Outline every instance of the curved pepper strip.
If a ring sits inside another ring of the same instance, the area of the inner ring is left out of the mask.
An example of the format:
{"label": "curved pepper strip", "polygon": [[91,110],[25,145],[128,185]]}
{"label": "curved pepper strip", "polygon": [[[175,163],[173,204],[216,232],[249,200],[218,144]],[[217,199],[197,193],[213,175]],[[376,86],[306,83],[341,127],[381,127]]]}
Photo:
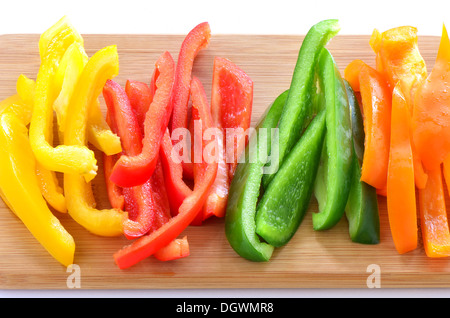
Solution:
{"label": "curved pepper strip", "polygon": [[[36,162],[36,174],[42,194],[47,202],[57,211],[62,213],[66,213],[67,209],[62,187],[60,186],[55,172],[45,168],[38,162]],[[16,85],[16,89],[18,94],[24,102],[16,112],[17,115],[20,111],[23,114],[19,116],[27,126],[30,122],[33,108],[34,98],[35,82],[22,74],[18,78]]]}
{"label": "curved pepper strip", "polygon": [[[201,211],[207,196],[208,190],[213,183],[217,173],[217,162],[208,163],[203,161],[200,163],[194,163],[194,188],[192,192],[183,202],[180,207],[177,215],[173,217],[166,223],[156,230],[147,235],[140,237],[130,245],[126,246],[114,254],[115,261],[119,268],[124,269],[134,265],[140,261],[152,255],[157,251],[166,246],[178,237],[186,227],[188,227]],[[211,116],[208,108],[203,89],[200,82],[194,77],[190,86],[192,103],[192,107],[198,109],[199,114],[203,123],[211,122],[212,118],[205,118],[202,116]],[[208,143],[203,144],[203,148],[210,146],[210,143],[215,143],[214,139]],[[211,128],[203,124],[204,129]]]}
{"label": "curved pepper strip", "polygon": [[46,202],[43,198],[39,188],[35,172],[35,159],[29,143],[28,135],[28,131],[23,122],[14,115],[10,113],[5,113],[0,116],[0,142],[2,146],[0,150],[0,186],[2,197],[6,198],[8,205],[45,249],[59,262],[63,265],[67,266],[73,263],[75,248],[75,243],[73,238],[65,229],[49,209]]}
{"label": "curved pepper strip", "polygon": [[[188,129],[188,107],[190,84],[192,77],[193,64],[195,59],[199,52],[207,47],[210,41],[211,33],[209,22],[203,22],[194,27],[186,36],[182,43],[178,56],[175,77],[174,87],[171,101],[173,110],[170,130],[172,134],[176,128]],[[192,162],[183,162],[184,175],[189,178],[193,178],[193,167]],[[187,145],[186,140],[172,140],[174,147],[181,142],[181,149],[186,149]]]}
{"label": "curved pepper strip", "polygon": [[[93,152],[85,146],[75,145],[70,146],[64,145],[59,145],[54,148],[52,144],[53,138],[53,103],[58,92],[54,88],[53,81],[56,73],[58,64],[68,47],[74,42],[78,42],[82,43],[82,38],[70,24],[65,20],[54,25],[49,32],[45,32],[41,36],[40,44],[41,53],[41,63],[36,81],[35,96],[29,134],[31,146],[38,162],[45,168],[49,170],[70,173],[83,174],[88,182],[96,175],[97,168],[95,156]],[[44,47],[42,43],[49,43],[45,51]],[[49,38],[49,34],[55,35]]]}
{"label": "curved pepper strip", "polygon": [[393,89],[392,105],[391,128],[390,151],[387,184],[387,208],[390,227],[393,240],[397,251],[401,254],[414,250],[417,246],[418,234],[416,204],[416,194],[410,133],[410,116],[407,102],[399,85]]}
{"label": "curved pepper strip", "polygon": [[361,108],[353,90],[348,82],[344,80],[345,85],[349,102],[352,126],[353,151],[352,170],[352,177],[351,186],[345,212],[349,227],[349,234],[352,241],[363,244],[378,244],[380,240],[380,221],[379,214],[377,193],[376,189],[360,180],[361,174],[361,169],[364,152],[364,129],[362,115],[360,110]]}
{"label": "curved pepper strip", "polygon": [[346,89],[342,78],[334,60],[330,52],[325,47],[320,55],[318,67],[320,91],[323,95],[324,106],[326,110],[326,135],[314,191],[319,207],[319,212],[313,214],[312,218],[314,230],[323,230],[331,228],[339,222],[345,212],[345,207],[347,202],[350,189],[351,177],[351,167],[353,154],[352,131],[350,114]]}
{"label": "curved pepper strip", "polygon": [[[390,118],[391,114],[392,92],[385,78],[379,72],[360,60],[355,60],[348,65],[345,71],[345,79],[348,80],[354,91],[360,91],[361,97],[362,112],[364,121],[365,145],[361,176],[361,180],[372,186],[378,190],[386,190],[387,173],[389,158],[390,131],[391,127]],[[359,90],[355,84],[359,85]],[[348,75],[353,74],[353,76]]]}
{"label": "curved pepper strip", "polygon": [[433,170],[437,165],[441,164],[450,152],[450,128],[448,116],[443,116],[443,114],[448,114],[450,102],[450,42],[445,25],[442,31],[442,35],[436,60],[432,70],[428,77],[418,89],[413,114],[413,138],[418,153],[426,170]]}
{"label": "curved pepper strip", "polygon": [[432,170],[427,172],[429,177],[426,185],[424,189],[419,189],[419,204],[420,222],[424,249],[427,256],[433,258],[450,256],[450,235],[443,184],[442,177],[442,168],[440,164],[439,166]]}
{"label": "curved pepper strip", "polygon": [[132,156],[122,155],[115,165],[110,178],[113,182],[122,187],[130,187],[140,185],[147,181],[153,173],[157,162],[161,141],[169,122],[172,111],[172,105],[170,101],[174,81],[175,67],[173,59],[169,52],[165,51],[160,57],[155,64],[155,84],[157,88],[153,100],[147,113],[144,125],[145,130],[144,133],[142,153]]}
{"label": "curved pepper strip", "polygon": [[[287,100],[280,120],[279,129],[279,166],[300,137],[312,116],[310,107],[312,92],[314,83],[315,67],[317,60],[322,48],[339,32],[340,28],[337,20],[331,19],[322,21],[312,26],[302,42],[299,52],[297,61],[295,66]],[[268,174],[263,177],[264,186],[266,188],[275,174]]]}
{"label": "curved pepper strip", "polygon": [[[66,127],[64,134],[64,144],[70,146],[86,147],[86,129],[88,113],[88,109],[94,100],[98,98],[107,80],[112,78],[118,74],[118,60],[117,47],[113,45],[104,48],[98,51],[90,58],[78,80],[68,108]],[[64,173],[64,188],[68,212],[75,221],[92,233],[102,236],[116,236],[123,233],[122,223],[127,216],[125,212],[115,209],[99,210],[95,209],[95,201],[90,184],[86,182],[82,175],[76,174]]]}
{"label": "curved pepper strip", "polygon": [[[427,68],[424,60],[420,53],[418,46],[418,42],[417,29],[410,26],[401,26],[403,27],[394,28],[381,33],[375,29],[371,37],[370,44],[377,56],[377,70],[387,78],[392,89],[399,83],[400,87],[407,102],[411,117],[413,115],[414,105],[417,90],[427,78]],[[412,139],[411,146],[412,146],[415,174],[415,182],[418,189],[422,188],[426,185],[427,177],[422,162]]]}
{"label": "curved pepper strip", "polygon": [[[165,187],[163,182],[162,167],[157,164],[154,172],[150,178],[142,185],[131,187],[127,187],[122,189],[125,201],[125,209],[128,213],[128,218],[124,221],[123,228],[124,235],[130,239],[139,237],[149,232],[155,225],[157,221],[163,223],[167,222],[170,214],[168,199],[166,204],[161,204],[162,202],[157,200],[157,197],[161,197],[161,192],[165,192]],[[117,83],[108,79],[103,89],[103,95],[108,109],[108,113],[113,126],[122,140],[124,155],[131,155],[139,154],[142,150],[142,133],[140,130],[140,124],[137,119],[127,95],[124,89]],[[130,205],[133,212],[129,210],[128,205]],[[157,183],[158,187],[153,186]]]}
{"label": "curved pepper strip", "polygon": [[204,220],[213,215],[222,218],[225,214],[228,197],[229,187],[240,156],[245,148],[248,141],[248,135],[251,122],[251,118],[253,99],[253,82],[249,76],[241,69],[231,61],[224,58],[217,57],[214,59],[211,102],[211,112],[214,124],[221,133],[222,138],[218,138],[219,146],[218,151],[220,151],[218,172],[215,183],[211,188],[210,193],[203,209]]}
{"label": "curved pepper strip", "polygon": [[272,246],[279,247],[288,243],[295,234],[303,219],[308,209],[314,189],[314,183],[318,170],[322,150],[326,132],[326,111],[322,110],[311,122],[302,136],[286,158],[265,191],[257,207],[256,220],[256,233]]}
{"label": "curved pepper strip", "polygon": [[[274,247],[260,239],[256,232],[256,224],[255,220],[257,203],[260,195],[263,172],[269,153],[275,152],[275,149],[271,149],[272,142],[268,142],[263,138],[259,138],[261,131],[268,130],[272,133],[272,129],[276,128],[289,91],[283,91],[270,106],[256,127],[255,133],[250,136],[250,140],[245,150],[246,157],[252,152],[257,153],[257,160],[254,162],[246,161],[238,164],[230,188],[225,220],[225,234],[230,245],[237,254],[249,260],[258,262],[267,261],[271,258]],[[272,136],[268,132],[266,136]]]}
{"label": "curved pepper strip", "polygon": [[127,95],[131,105],[133,107],[135,115],[140,126],[140,129],[143,135],[144,129],[145,117],[148,110],[153,99],[154,92],[152,90],[146,83],[134,80],[126,80],[125,91]]}
{"label": "curved pepper strip", "polygon": [[402,26],[385,31],[381,33],[375,29],[370,40],[370,45],[377,56],[377,70],[387,78],[392,90],[398,82],[407,102],[408,108],[412,113],[416,90],[427,77],[427,68],[424,60],[419,51],[418,44],[417,28],[410,26]]}
{"label": "curved pepper strip", "polygon": [[[54,80],[55,90],[60,92],[53,105],[57,118],[59,132],[64,133],[68,105],[77,81],[88,60],[88,57],[82,44],[78,42],[74,42],[66,51],[61,60],[57,69]],[[89,109],[88,124],[87,123],[88,141],[101,151],[108,155],[112,155],[121,152],[121,146],[119,137],[112,133],[102,114],[99,101],[95,100]]]}

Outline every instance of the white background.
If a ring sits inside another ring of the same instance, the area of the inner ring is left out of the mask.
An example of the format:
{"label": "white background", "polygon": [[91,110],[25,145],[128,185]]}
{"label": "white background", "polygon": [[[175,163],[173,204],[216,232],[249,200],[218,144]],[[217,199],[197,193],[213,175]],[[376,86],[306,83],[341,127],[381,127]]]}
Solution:
{"label": "white background", "polygon": [[[370,1],[360,0],[321,0],[297,1],[279,0],[265,1],[225,0],[219,1],[195,0],[177,1],[161,0],[155,1],[117,0],[103,1],[87,0],[69,1],[15,1],[3,1],[0,13],[0,34],[29,33],[41,33],[64,15],[68,16],[75,27],[82,34],[108,33],[137,34],[185,34],[194,26],[203,21],[209,21],[213,34],[305,34],[312,25],[323,19],[336,18],[340,20],[341,29],[340,34],[371,34],[375,27],[381,31],[403,25],[417,26],[419,35],[441,35],[443,22],[450,28],[450,0],[426,0],[418,1],[374,0]],[[0,297],[15,297],[19,296],[32,297],[77,297],[81,296],[134,297],[184,297],[326,297],[335,296],[368,297],[395,297],[399,296],[424,297],[448,297],[450,293],[445,289],[435,290],[431,289],[375,290],[371,289],[355,290],[349,289],[327,290],[313,289],[261,290],[203,290],[113,291],[34,291],[0,290]]]}

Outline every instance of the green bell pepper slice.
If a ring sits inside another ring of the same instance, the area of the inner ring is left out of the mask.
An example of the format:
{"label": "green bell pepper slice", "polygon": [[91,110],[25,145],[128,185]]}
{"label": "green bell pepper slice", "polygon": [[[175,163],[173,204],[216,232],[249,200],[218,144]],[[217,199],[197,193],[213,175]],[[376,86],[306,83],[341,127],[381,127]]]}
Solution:
{"label": "green bell pepper slice", "polygon": [[256,233],[262,237],[268,243],[276,247],[283,246],[293,237],[301,223],[308,209],[313,192],[315,180],[319,164],[323,144],[326,132],[326,113],[323,109],[311,122],[302,136],[285,160],[266,190],[258,205],[256,217]]}
{"label": "green bell pepper slice", "polygon": [[[288,96],[280,119],[279,128],[279,166],[281,166],[283,161],[296,143],[307,126],[313,115],[311,106],[314,85],[315,83],[315,71],[317,60],[321,50],[339,31],[340,27],[337,19],[328,19],[320,22],[311,27],[302,42],[293,74]],[[263,184],[266,189],[275,174],[266,174],[263,178]]]}
{"label": "green bell pepper slice", "polygon": [[319,88],[321,100],[326,111],[326,128],[327,130],[321,158],[314,189],[314,193],[319,205],[319,212],[312,215],[313,226],[314,230],[324,230],[332,227],[339,222],[344,214],[349,194],[351,181],[352,177],[351,172],[353,153],[352,132],[347,93],[342,78],[331,53],[324,47],[319,57],[318,70]]}
{"label": "green bell pepper slice", "polygon": [[[230,187],[228,201],[225,218],[225,231],[227,239],[232,248],[242,257],[252,261],[268,261],[272,255],[274,247],[260,240],[255,230],[256,228],[255,218],[257,205],[260,195],[262,178],[268,157],[263,154],[269,154],[271,150],[271,140],[266,143],[262,138],[258,138],[262,129],[270,130],[277,127],[282,110],[286,100],[288,91],[285,91],[276,98],[256,128],[256,133],[252,135],[244,153],[247,157],[251,153],[256,153],[258,157],[253,163],[249,160],[238,164],[232,181]],[[265,152],[260,150],[265,147],[267,147]],[[256,149],[251,147],[255,147],[255,137],[256,139]],[[272,134],[267,134],[268,139]]]}
{"label": "green bell pepper slice", "polygon": [[366,244],[378,244],[380,241],[380,225],[378,205],[378,197],[375,188],[360,180],[361,176],[361,169],[364,151],[364,131],[363,120],[358,101],[351,87],[348,82],[344,80],[349,103],[352,127],[352,132],[354,151],[352,163],[352,181],[348,201],[345,209],[345,213],[349,226],[349,234],[352,241],[357,243]]}

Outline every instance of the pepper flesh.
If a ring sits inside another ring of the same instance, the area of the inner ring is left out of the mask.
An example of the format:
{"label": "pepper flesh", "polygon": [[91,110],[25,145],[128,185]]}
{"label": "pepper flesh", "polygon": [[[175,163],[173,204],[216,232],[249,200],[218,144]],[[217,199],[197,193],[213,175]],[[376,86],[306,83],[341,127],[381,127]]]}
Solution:
{"label": "pepper flesh", "polygon": [[450,99],[450,41],[445,26],[444,25],[436,60],[432,70],[429,76],[418,89],[413,114],[413,138],[418,153],[426,170],[434,170],[436,166],[442,163],[450,151],[450,121],[447,115],[449,111]]}
{"label": "pepper flesh", "polygon": [[21,220],[32,234],[53,257],[65,267],[73,263],[75,248],[75,243],[73,238],[64,228],[56,217],[51,212],[41,194],[35,172],[35,158],[31,149],[28,137],[28,130],[22,121],[12,114],[8,113],[4,113],[0,115],[0,142],[2,146],[0,150],[0,186],[2,197],[6,199],[7,204],[12,210]]}
{"label": "pepper flesh", "polygon": [[252,152],[257,154],[257,160],[253,162],[247,161],[238,164],[233,179],[231,183],[225,219],[225,231],[227,239],[230,245],[237,254],[249,260],[260,262],[268,261],[272,255],[274,247],[260,239],[256,232],[256,224],[255,220],[257,203],[260,195],[263,172],[270,153],[276,151],[276,149],[271,149],[272,143],[258,137],[263,130],[270,130],[270,134],[266,134],[267,137],[272,134],[272,129],[276,128],[289,91],[285,91],[277,97],[268,109],[256,127],[255,133],[250,136],[250,140],[245,150],[246,157]]}
{"label": "pepper flesh", "polygon": [[350,189],[351,175],[351,167],[353,152],[353,148],[351,132],[352,131],[351,124],[347,93],[341,75],[331,54],[326,48],[323,48],[319,60],[319,82],[320,90],[323,95],[322,99],[326,112],[326,134],[320,163],[315,184],[314,191],[319,207],[318,213],[314,213],[312,217],[313,225],[314,230],[323,230],[331,228],[339,222],[345,212],[345,207],[347,202]]}
{"label": "pepper flesh", "polygon": [[[118,60],[117,47],[113,45],[104,48],[98,51],[90,58],[78,80],[68,108],[66,127],[64,134],[64,144],[82,147],[86,147],[86,129],[88,113],[88,109],[94,100],[98,98],[107,80],[112,78],[118,74]],[[102,236],[116,236],[123,233],[122,222],[128,216],[125,212],[115,209],[111,209],[99,210],[95,209],[95,200],[89,183],[80,174],[64,173],[64,188],[68,212],[75,221],[92,233]]]}
{"label": "pepper flesh", "polygon": [[160,57],[155,64],[156,82],[156,89],[154,97],[146,116],[144,127],[145,127],[142,152],[140,154],[132,156],[122,155],[115,165],[110,177],[113,182],[122,187],[130,187],[142,184],[147,181],[152,174],[155,168],[162,138],[169,122],[170,116],[172,112],[172,105],[170,102],[174,79],[174,62],[170,53],[166,51]]}
{"label": "pepper flesh", "polygon": [[[189,109],[188,105],[190,84],[192,77],[192,73],[194,61],[199,52],[204,49],[209,45],[211,34],[210,26],[208,22],[203,22],[194,27],[186,36],[180,48],[177,63],[175,77],[174,88],[171,101],[173,110],[170,131],[173,133],[177,128],[187,129],[188,125]],[[193,178],[193,166],[191,161],[182,161],[185,176],[189,178]],[[187,149],[187,145],[186,140],[173,141],[174,148],[178,143],[182,143],[180,149]]]}
{"label": "pepper flesh", "polygon": [[314,181],[316,177],[326,130],[326,111],[321,111],[311,122],[305,132],[286,158],[265,191],[257,207],[256,218],[256,233],[272,246],[278,247],[287,244],[296,232],[302,221],[308,209],[314,187]]}
{"label": "pepper flesh", "polygon": [[[427,70],[425,62],[419,51],[418,42],[417,29],[410,26],[403,26],[388,30],[382,33],[374,29],[370,42],[370,44],[377,56],[377,70],[388,80],[391,90],[398,84],[406,100],[411,117],[413,114],[417,90],[427,78]],[[411,147],[412,147],[415,173],[415,181],[417,188],[424,188],[427,178],[421,159],[415,148],[414,140],[412,138]]]}
{"label": "pepper flesh", "polygon": [[[391,113],[392,93],[385,78],[377,71],[362,61],[350,63],[347,67],[345,73],[346,78],[349,82],[354,90],[358,91],[354,83],[359,83],[359,91],[361,95],[362,112],[364,120],[365,146],[361,175],[361,180],[372,186],[378,190],[386,189],[387,173],[389,158],[390,131],[391,127],[390,120]],[[357,80],[353,77],[346,77],[350,74],[357,74]],[[356,70],[351,69],[356,68]]]}
{"label": "pepper flesh", "polygon": [[450,256],[450,236],[443,185],[441,165],[430,171],[427,171],[428,177],[427,183],[424,189],[419,189],[420,222],[424,248],[427,256],[432,258],[441,257],[446,257]]}
{"label": "pepper flesh", "polygon": [[34,102],[29,134],[31,146],[38,161],[42,166],[49,170],[68,173],[83,174],[88,182],[96,175],[97,167],[94,153],[84,145],[60,145],[53,147],[52,125],[53,121],[53,110],[52,106],[57,94],[53,84],[53,80],[57,69],[58,64],[68,47],[74,42],[78,42],[82,43],[83,39],[64,17],[56,24],[51,28],[42,34],[39,46],[41,55],[41,63],[37,77],[36,84]]}
{"label": "pepper flesh", "polygon": [[[191,194],[182,202],[177,215],[173,217],[166,223],[156,230],[147,235],[140,237],[130,245],[126,246],[114,254],[114,259],[119,268],[124,269],[134,265],[143,259],[151,255],[177,238],[187,226],[189,226],[196,217],[201,211],[207,196],[208,190],[213,183],[217,173],[217,162],[208,163],[203,161],[199,163],[194,163],[194,188]],[[199,80],[194,77],[191,82],[191,91],[192,107],[197,109],[203,124],[202,129],[208,129],[207,123],[212,121],[203,89]],[[203,147],[207,147],[211,142],[215,144],[215,139],[203,145]]]}
{"label": "pepper flesh", "polygon": [[349,226],[349,234],[352,241],[363,244],[377,244],[380,240],[380,223],[378,205],[378,201],[376,189],[360,180],[361,174],[361,169],[364,152],[364,131],[362,115],[360,110],[360,106],[353,90],[348,82],[344,79],[350,110],[352,126],[353,148],[352,175],[351,186],[347,203],[345,209],[345,213]]}
{"label": "pepper flesh", "polygon": [[406,100],[398,84],[393,91],[392,106],[391,129],[390,151],[387,184],[387,206],[389,221],[391,232],[396,249],[401,254],[414,250],[417,246],[418,234],[416,204],[416,194],[410,133],[410,119],[408,107]]}
{"label": "pepper flesh", "polygon": [[[340,30],[338,20],[331,19],[322,21],[316,24],[309,30],[302,43],[300,48],[297,62],[293,74],[290,86],[289,93],[280,121],[279,128],[279,164],[281,165],[284,159],[295,144],[312,116],[310,106],[312,90],[314,83],[315,66],[321,50]],[[273,173],[263,176],[263,181],[264,187],[267,187],[273,177]]]}

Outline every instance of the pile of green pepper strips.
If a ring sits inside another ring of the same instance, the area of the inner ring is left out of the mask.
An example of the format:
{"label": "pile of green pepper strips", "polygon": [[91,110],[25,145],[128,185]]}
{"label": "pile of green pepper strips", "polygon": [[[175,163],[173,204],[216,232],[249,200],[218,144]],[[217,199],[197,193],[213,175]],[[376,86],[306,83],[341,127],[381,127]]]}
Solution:
{"label": "pile of green pepper strips", "polygon": [[[349,226],[349,234],[352,241],[365,244],[377,244],[380,237],[378,207],[376,190],[360,180],[364,146],[364,132],[363,121],[357,98],[348,83],[342,78],[331,53],[324,47],[339,32],[340,28],[337,19],[320,21],[310,29],[302,42],[290,87],[276,98],[260,121],[253,136],[255,142],[249,142],[244,155],[257,154],[258,161],[243,160],[237,167],[230,189],[225,220],[226,236],[233,249],[241,256],[252,261],[269,261],[275,248],[285,245],[294,235],[308,210],[312,197],[316,197],[319,211],[312,214],[313,230],[326,230],[337,224],[345,213]],[[271,141],[257,136],[264,129],[278,128],[275,133],[278,149],[271,149]],[[278,150],[278,170],[272,173],[265,173],[270,152]]]}

